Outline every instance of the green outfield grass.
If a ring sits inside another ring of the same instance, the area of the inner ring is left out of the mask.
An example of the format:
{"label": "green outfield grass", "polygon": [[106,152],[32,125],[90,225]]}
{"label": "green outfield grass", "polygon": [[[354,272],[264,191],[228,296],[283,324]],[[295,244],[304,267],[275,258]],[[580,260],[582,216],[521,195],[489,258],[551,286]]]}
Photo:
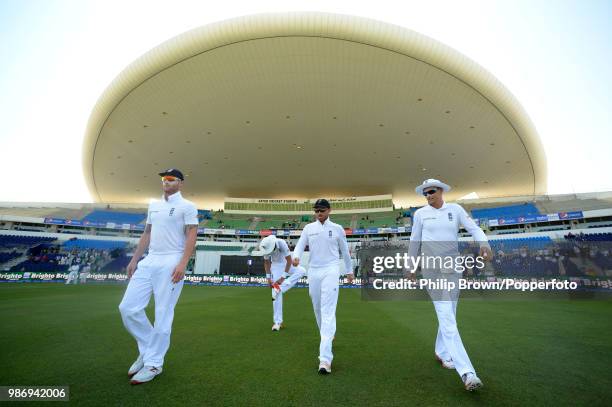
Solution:
{"label": "green outfield grass", "polygon": [[134,342],[124,329],[117,308],[126,287],[121,285],[5,284],[0,284],[0,385],[70,385],[71,402],[87,405],[167,405],[171,404],[273,406],[336,405],[367,406],[428,405],[611,405],[612,301],[485,301],[467,298],[459,303],[458,318],[463,341],[485,387],[477,393],[466,393],[456,372],[441,368],[433,359],[433,347],[437,326],[432,304],[425,301],[362,302],[359,290],[341,290],[337,315],[338,323],[332,376],[317,375],[319,338],[306,289],[294,289],[285,295],[285,331],[271,333],[271,302],[268,288],[185,287],[176,310],[171,347],[166,358],[163,374],[150,383],[131,387],[125,372],[138,354]]}

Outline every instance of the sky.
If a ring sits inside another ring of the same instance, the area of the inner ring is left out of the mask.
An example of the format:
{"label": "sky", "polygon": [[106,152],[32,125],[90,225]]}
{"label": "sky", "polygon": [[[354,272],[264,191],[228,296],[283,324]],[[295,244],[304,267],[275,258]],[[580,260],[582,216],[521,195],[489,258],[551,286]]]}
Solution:
{"label": "sky", "polygon": [[612,190],[612,30],[612,1],[599,0],[431,1],[286,1],[113,1],[0,0],[0,162],[12,181],[0,187],[0,202],[92,202],[82,171],[81,151],[87,120],[98,98],[114,78],[132,61],[169,38],[207,24],[249,14],[297,11],[319,11],[366,17],[408,28],[442,42],[467,56],[496,76],[520,102],[534,123],[543,143],[548,163],[548,192],[552,194],[606,191]]}

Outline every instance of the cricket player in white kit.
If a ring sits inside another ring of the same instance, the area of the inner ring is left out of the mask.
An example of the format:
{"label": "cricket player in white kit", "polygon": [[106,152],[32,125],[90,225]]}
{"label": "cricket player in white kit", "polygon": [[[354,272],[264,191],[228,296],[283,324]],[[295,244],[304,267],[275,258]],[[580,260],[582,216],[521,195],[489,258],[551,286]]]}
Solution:
{"label": "cricket player in white kit", "polygon": [[[178,169],[169,169],[159,174],[162,178],[163,195],[162,200],[153,202],[149,206],[145,230],[140,240],[133,257],[127,268],[129,283],[119,308],[125,327],[137,341],[139,356],[127,372],[132,384],[148,382],[161,373],[165,355],[169,347],[174,310],[182,289],[185,269],[195,246],[198,221],[196,205],[183,198],[180,191],[184,180],[183,174]],[[155,320],[152,326],[145,313],[145,308],[149,302],[152,293],[155,301]],[[144,259],[139,261],[148,247],[149,253]]]}
{"label": "cricket player in white kit", "polygon": [[331,364],[333,359],[332,344],[336,329],[336,309],[338,297],[340,270],[340,257],[344,261],[346,277],[351,284],[353,280],[352,264],[345,232],[342,226],[332,222],[329,218],[331,210],[329,202],[325,199],[320,199],[315,202],[314,209],[316,216],[316,221],[305,226],[293,254],[293,265],[298,267],[300,258],[308,245],[310,253],[308,274],[309,292],[312,302],[317,323],[320,333],[319,366],[318,371],[322,374],[331,373]]}
{"label": "cricket player in white kit", "polygon": [[272,288],[273,312],[273,322],[272,331],[279,331],[283,326],[283,294],[292,288],[306,273],[305,269],[301,266],[295,267],[292,266],[292,260],[289,248],[286,242],[281,239],[277,239],[273,234],[262,239],[259,245],[259,251],[253,252],[253,255],[262,255],[264,258],[264,266],[270,287]]}
{"label": "cricket player in white kit", "polygon": [[[487,260],[491,259],[492,253],[486,236],[460,205],[452,203],[445,203],[443,199],[443,192],[450,191],[450,186],[434,179],[428,179],[416,188],[416,192],[426,197],[428,204],[414,213],[409,252],[410,256],[415,257],[430,248],[439,255],[447,254],[458,255],[457,233],[461,224],[480,245],[480,256]],[[439,327],[435,344],[435,357],[444,367],[456,370],[462,379],[466,390],[473,390],[482,387],[482,381],[478,378],[461,340],[456,321],[456,311],[458,296],[458,288],[448,296],[441,295],[442,289],[434,293],[430,292],[438,319]],[[437,274],[423,270],[423,277],[433,279],[426,274],[433,276],[441,276],[446,273],[448,279],[459,278],[454,271],[442,271]],[[426,253],[430,255],[436,253]]]}
{"label": "cricket player in white kit", "polygon": [[78,275],[80,267],[78,264],[73,264],[69,269],[69,273],[65,284],[67,285],[73,282],[73,284],[77,284],[78,282]]}

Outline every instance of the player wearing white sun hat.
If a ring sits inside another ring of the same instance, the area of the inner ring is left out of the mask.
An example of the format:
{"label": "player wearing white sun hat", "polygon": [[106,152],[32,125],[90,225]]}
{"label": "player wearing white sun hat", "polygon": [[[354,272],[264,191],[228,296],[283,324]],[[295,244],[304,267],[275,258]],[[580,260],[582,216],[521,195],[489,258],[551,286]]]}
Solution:
{"label": "player wearing white sun hat", "polygon": [[305,269],[301,266],[293,267],[289,248],[286,242],[281,239],[277,239],[273,234],[262,239],[259,245],[259,250],[252,253],[254,255],[262,255],[264,258],[264,266],[270,287],[272,288],[273,312],[273,322],[272,331],[279,331],[283,326],[283,294],[292,288],[306,273]]}
{"label": "player wearing white sun hat", "polygon": [[[464,227],[480,245],[480,255],[486,260],[490,260],[492,256],[491,250],[486,236],[460,205],[453,203],[446,203],[443,199],[443,193],[451,190],[450,186],[436,179],[427,179],[420,185],[416,187],[415,191],[426,198],[428,204],[414,212],[412,230],[410,239],[409,256],[415,257],[420,254],[436,256],[459,256],[457,235],[460,226]],[[445,290],[429,290],[439,322],[439,327],[435,344],[435,357],[445,368],[456,369],[464,384],[465,389],[471,391],[482,387],[482,382],[478,377],[461,340],[456,321],[456,311],[459,292],[458,288],[449,292]],[[457,273],[453,270],[429,268],[423,270],[423,278],[434,281],[440,279],[458,279]]]}

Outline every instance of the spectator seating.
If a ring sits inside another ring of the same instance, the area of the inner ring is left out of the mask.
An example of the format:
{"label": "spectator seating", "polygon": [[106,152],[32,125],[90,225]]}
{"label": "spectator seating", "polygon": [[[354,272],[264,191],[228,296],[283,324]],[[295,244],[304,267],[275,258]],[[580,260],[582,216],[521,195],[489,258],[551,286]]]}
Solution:
{"label": "spectator seating", "polygon": [[12,267],[11,266],[11,271],[20,271],[24,270],[30,272],[67,272],[69,265],[60,265],[53,262],[36,262],[32,260],[26,260],[22,262]]}
{"label": "spectator seating", "polygon": [[147,215],[146,213],[133,213],[116,211],[104,210],[94,210],[94,211],[85,216],[82,220],[84,222],[112,223],[119,224],[138,224],[145,220]]}
{"label": "spectator seating", "polygon": [[101,268],[100,271],[102,273],[121,273],[125,272],[125,269],[131,260],[131,256],[122,255],[114,259]]}
{"label": "spectator seating", "polygon": [[537,250],[542,249],[551,245],[552,241],[550,237],[546,236],[534,236],[536,237],[517,238],[490,240],[488,241],[493,249],[498,250],[508,251],[521,248],[522,247],[527,247],[532,250]]}
{"label": "spectator seating", "polygon": [[488,208],[471,209],[472,217],[478,219],[491,219],[508,218],[524,216],[535,216],[540,215],[538,208],[532,203],[523,203],[525,204],[503,206]]}
{"label": "spectator seating", "polygon": [[50,242],[56,239],[55,238],[49,237],[33,236],[17,235],[0,235],[0,247],[7,248],[23,246],[31,246],[42,243]]}
{"label": "spectator seating", "polygon": [[19,257],[23,254],[22,253],[15,251],[11,251],[13,252],[0,252],[0,264],[5,263],[15,258]]}
{"label": "spectator seating", "polygon": [[73,248],[82,249],[112,250],[118,248],[125,248],[129,242],[124,241],[110,240],[81,239],[74,239],[67,241],[63,244],[63,249],[69,250]]}

